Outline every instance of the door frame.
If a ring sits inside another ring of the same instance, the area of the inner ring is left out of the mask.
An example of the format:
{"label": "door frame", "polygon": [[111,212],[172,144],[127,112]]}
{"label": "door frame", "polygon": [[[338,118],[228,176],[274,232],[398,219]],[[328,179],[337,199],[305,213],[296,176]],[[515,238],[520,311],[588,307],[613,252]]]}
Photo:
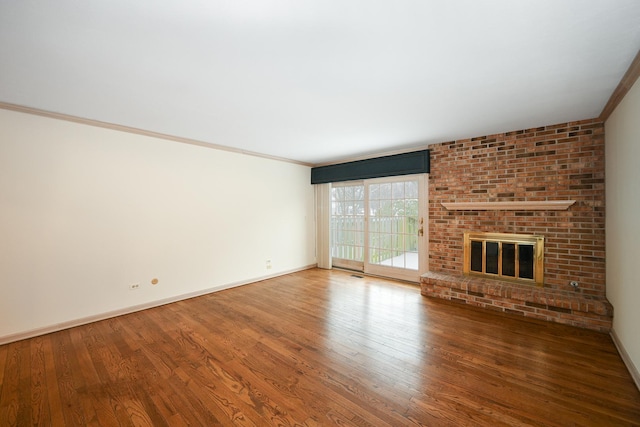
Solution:
{"label": "door frame", "polygon": [[[421,275],[428,271],[429,248],[428,241],[428,174],[417,174],[368,179],[348,182],[352,185],[363,185],[365,192],[364,245],[364,262],[341,259],[331,262],[332,266],[339,268],[345,268],[364,272],[362,273],[419,283]],[[412,270],[398,267],[384,266],[369,263],[369,220],[370,216],[369,203],[368,185],[387,182],[407,181],[408,180],[418,180],[418,190],[419,220],[424,233],[418,237],[418,270]],[[333,251],[333,242],[329,241],[329,252]]]}
{"label": "door frame", "polygon": [[[428,271],[428,185],[427,174],[419,174],[415,175],[408,175],[369,179],[364,180],[365,190],[365,237],[364,260],[363,273],[368,274],[386,277],[413,282],[420,282],[420,276]],[[418,237],[418,270],[375,264],[369,263],[369,236],[370,214],[369,185],[373,184],[408,181],[413,180],[418,180],[418,208],[419,228],[423,231]]]}

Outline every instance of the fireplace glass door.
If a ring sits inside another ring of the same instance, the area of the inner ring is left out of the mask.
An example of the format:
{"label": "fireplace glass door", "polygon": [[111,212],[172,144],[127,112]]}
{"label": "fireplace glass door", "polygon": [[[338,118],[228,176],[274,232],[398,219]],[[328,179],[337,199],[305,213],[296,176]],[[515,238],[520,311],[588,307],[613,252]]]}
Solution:
{"label": "fireplace glass door", "polygon": [[497,233],[464,233],[464,273],[479,274],[527,282],[533,282],[539,285],[543,285],[543,268],[544,238],[540,236]]}

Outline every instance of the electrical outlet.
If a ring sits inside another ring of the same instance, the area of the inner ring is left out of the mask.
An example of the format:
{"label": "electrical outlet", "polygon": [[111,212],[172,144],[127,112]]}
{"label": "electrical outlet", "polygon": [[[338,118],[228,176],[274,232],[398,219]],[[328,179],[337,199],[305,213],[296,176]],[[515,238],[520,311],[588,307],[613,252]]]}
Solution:
{"label": "electrical outlet", "polygon": [[140,285],[140,283],[134,283],[129,285],[129,290],[135,290],[139,289]]}
{"label": "electrical outlet", "polygon": [[271,260],[266,260],[266,269],[271,269],[272,267],[272,265]]}

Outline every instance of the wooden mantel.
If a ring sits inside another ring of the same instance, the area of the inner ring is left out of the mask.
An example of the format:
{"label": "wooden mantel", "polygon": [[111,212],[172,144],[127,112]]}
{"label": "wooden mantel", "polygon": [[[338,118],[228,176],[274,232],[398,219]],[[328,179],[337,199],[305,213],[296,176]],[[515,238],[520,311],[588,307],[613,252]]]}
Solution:
{"label": "wooden mantel", "polygon": [[551,211],[566,210],[577,201],[574,200],[566,200],[562,201],[525,201],[503,202],[455,202],[447,203],[443,202],[440,204],[448,210],[506,210],[529,211],[535,210],[540,211]]}

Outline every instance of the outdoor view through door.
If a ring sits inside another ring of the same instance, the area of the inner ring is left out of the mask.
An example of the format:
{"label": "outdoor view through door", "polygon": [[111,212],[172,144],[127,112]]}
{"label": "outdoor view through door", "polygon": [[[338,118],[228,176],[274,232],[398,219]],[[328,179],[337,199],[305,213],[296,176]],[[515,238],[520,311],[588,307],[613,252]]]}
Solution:
{"label": "outdoor view through door", "polygon": [[424,267],[422,260],[424,256],[423,244],[424,224],[425,217],[422,208],[423,176],[408,176],[404,177],[383,178],[354,182],[332,184],[331,225],[331,248],[333,265],[379,275],[398,278],[417,282]]}

